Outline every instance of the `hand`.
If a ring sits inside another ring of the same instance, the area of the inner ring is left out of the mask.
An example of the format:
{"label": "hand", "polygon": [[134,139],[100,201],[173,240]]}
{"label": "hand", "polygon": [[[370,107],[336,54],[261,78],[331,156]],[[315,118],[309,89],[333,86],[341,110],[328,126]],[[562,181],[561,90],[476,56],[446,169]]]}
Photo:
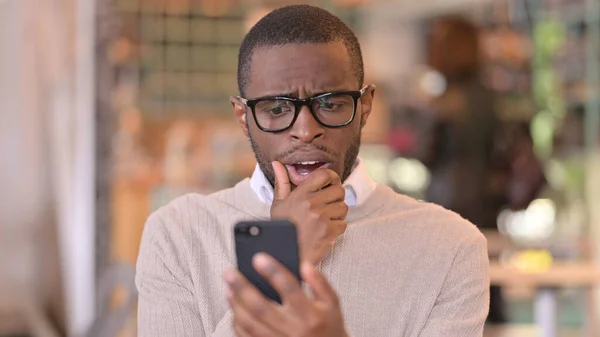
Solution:
{"label": "hand", "polygon": [[314,298],[309,298],[303,291],[301,285],[289,270],[268,255],[259,253],[253,257],[253,266],[276,290],[282,300],[281,305],[265,297],[235,269],[226,270],[224,277],[229,286],[227,294],[228,301],[233,313],[233,327],[238,337],[252,337],[256,336],[265,337],[280,336],[309,337],[347,337],[340,308],[338,297],[325,278],[309,263],[301,264],[301,277],[310,287]]}
{"label": "hand", "polygon": [[349,207],[344,203],[345,191],[337,173],[329,169],[319,169],[314,172],[302,183],[292,191],[287,170],[283,165],[275,160],[273,167],[275,175],[274,200],[271,207],[271,218],[288,220],[295,224],[298,232],[299,247],[301,260],[316,265],[323,259],[326,253],[332,246],[336,238],[345,231],[347,225],[345,219]]}

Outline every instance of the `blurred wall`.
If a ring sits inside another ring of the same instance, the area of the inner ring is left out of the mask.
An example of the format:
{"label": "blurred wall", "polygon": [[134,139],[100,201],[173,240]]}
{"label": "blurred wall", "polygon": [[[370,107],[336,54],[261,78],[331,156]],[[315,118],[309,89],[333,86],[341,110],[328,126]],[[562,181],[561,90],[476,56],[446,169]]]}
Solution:
{"label": "blurred wall", "polygon": [[34,98],[40,91],[32,68],[30,60],[34,55],[26,53],[28,49],[22,1],[14,0],[0,1],[0,43],[2,50],[0,54],[0,155],[2,162],[0,170],[0,313],[9,313],[26,312],[26,306],[30,303],[40,303],[41,310],[51,312],[55,320],[61,322],[63,318],[56,235],[56,228],[52,211],[52,197],[46,144],[47,140],[43,126],[45,118],[39,102]]}
{"label": "blurred wall", "polygon": [[18,313],[30,320],[34,316],[49,317],[70,336],[84,334],[93,319],[95,302],[94,261],[94,89],[94,0],[2,0],[0,4],[0,40],[2,51],[0,55],[0,165],[0,316],[4,312],[12,318]]}

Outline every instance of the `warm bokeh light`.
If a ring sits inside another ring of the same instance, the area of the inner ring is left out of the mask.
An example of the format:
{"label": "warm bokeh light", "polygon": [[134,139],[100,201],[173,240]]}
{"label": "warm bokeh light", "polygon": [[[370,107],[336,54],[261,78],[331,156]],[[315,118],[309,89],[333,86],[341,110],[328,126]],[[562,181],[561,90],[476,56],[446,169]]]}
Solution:
{"label": "warm bokeh light", "polygon": [[537,199],[530,203],[527,209],[519,211],[504,210],[500,214],[498,218],[499,229],[514,240],[518,242],[527,243],[534,243],[541,242],[550,238],[556,229],[556,205],[551,199]]}
{"label": "warm bokeh light", "polygon": [[426,167],[420,162],[414,159],[400,158],[396,158],[390,162],[388,169],[390,180],[401,190],[408,192],[418,192],[423,190],[429,182],[429,173]]}

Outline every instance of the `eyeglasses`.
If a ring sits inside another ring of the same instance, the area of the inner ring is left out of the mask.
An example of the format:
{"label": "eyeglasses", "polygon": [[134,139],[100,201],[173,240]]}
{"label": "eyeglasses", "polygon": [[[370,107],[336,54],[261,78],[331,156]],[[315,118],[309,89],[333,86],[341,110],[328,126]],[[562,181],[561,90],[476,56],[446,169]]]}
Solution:
{"label": "eyeglasses", "polygon": [[287,97],[267,97],[252,99],[247,99],[239,97],[240,101],[250,108],[254,119],[259,129],[265,132],[280,132],[289,129],[295,122],[303,106],[308,106],[311,113],[317,122],[326,127],[331,128],[337,128],[345,126],[351,123],[355,117],[358,100],[362,97],[370,86],[366,86],[358,91],[342,91],[326,93],[304,99],[299,99]]}

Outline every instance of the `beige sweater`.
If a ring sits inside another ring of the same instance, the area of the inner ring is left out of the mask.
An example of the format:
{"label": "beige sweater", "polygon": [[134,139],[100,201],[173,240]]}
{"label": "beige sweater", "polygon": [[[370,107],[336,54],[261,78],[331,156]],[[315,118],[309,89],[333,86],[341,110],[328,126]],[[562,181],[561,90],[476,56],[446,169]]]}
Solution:
{"label": "beige sweater", "polygon": [[[481,336],[489,304],[488,260],[485,238],[474,226],[457,215],[432,204],[422,203],[395,193],[385,185],[379,185],[363,204],[349,208],[347,231],[336,241],[333,251],[323,259],[322,271],[339,295],[347,329],[351,336],[391,336],[462,337]],[[231,326],[231,316],[225,296],[225,283],[221,280],[224,270],[235,265],[232,229],[238,220],[269,219],[269,206],[260,202],[250,188],[249,180],[245,179],[232,188],[208,196],[190,195],[179,198],[151,215],[145,227],[138,260],[136,281],[139,291],[138,336],[212,336],[216,337],[235,336]]]}

